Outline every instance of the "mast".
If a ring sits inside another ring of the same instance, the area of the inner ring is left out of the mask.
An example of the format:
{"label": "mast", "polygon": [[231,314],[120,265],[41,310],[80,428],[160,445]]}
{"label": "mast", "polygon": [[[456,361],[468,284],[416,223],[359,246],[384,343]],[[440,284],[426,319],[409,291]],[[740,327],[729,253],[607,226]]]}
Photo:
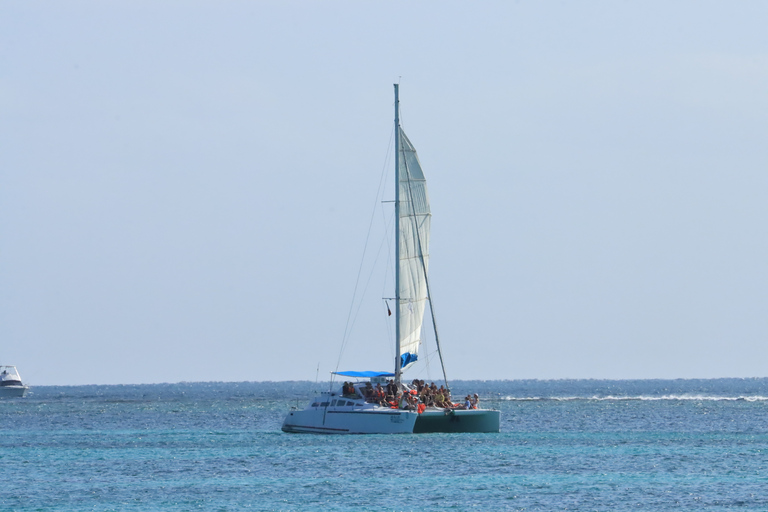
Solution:
{"label": "mast", "polygon": [[[395,293],[396,307],[395,317],[396,347],[395,370],[395,382],[399,387],[402,375],[401,342],[401,328],[400,305],[401,298],[400,275],[400,244],[401,232],[400,227],[401,223],[400,214],[400,156],[401,136],[399,113],[399,84],[394,84],[395,100],[395,241]],[[441,349],[430,288],[420,230],[418,226],[414,229],[416,237],[416,244],[426,287],[426,293],[429,304],[436,343],[446,388],[449,386]],[[408,166],[408,162],[404,157],[405,169],[407,180],[406,201],[411,205],[416,204],[411,187],[411,172]],[[424,179],[420,169],[418,174]],[[415,219],[415,212],[408,210],[413,213]]]}
{"label": "mast", "polygon": [[400,139],[399,100],[399,84],[394,84],[395,106],[395,174],[394,178],[395,186],[395,292],[395,336],[396,340],[395,361],[395,384],[399,387],[401,380],[401,360],[400,353],[401,349],[400,338],[400,217],[399,188],[400,190],[399,175]]}

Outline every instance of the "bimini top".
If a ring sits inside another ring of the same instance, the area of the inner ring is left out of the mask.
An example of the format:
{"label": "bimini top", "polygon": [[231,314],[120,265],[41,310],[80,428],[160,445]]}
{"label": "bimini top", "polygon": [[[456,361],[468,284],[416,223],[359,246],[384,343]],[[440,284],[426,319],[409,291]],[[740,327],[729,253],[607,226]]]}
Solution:
{"label": "bimini top", "polygon": [[393,377],[396,375],[390,372],[370,371],[343,371],[341,372],[332,372],[333,374],[338,375],[350,377],[370,378],[375,377]]}

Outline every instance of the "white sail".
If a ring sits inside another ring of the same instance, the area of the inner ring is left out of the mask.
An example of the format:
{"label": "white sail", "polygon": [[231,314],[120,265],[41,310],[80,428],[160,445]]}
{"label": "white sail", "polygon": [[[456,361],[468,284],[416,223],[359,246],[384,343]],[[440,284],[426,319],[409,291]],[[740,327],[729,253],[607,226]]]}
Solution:
{"label": "white sail", "polygon": [[431,216],[425,179],[415,149],[403,131],[400,128],[399,175],[400,224],[399,243],[399,279],[400,301],[399,305],[400,327],[399,331],[401,367],[405,368],[417,360],[427,296],[426,274],[428,269],[430,222]]}

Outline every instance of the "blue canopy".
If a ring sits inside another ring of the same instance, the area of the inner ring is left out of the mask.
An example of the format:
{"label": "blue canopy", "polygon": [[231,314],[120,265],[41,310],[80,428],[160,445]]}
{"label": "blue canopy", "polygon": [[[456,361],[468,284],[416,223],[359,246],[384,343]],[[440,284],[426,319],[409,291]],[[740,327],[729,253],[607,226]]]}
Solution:
{"label": "blue canopy", "polygon": [[371,378],[374,377],[394,377],[395,374],[390,372],[370,371],[343,371],[341,372],[333,372],[334,374],[339,375],[351,377]]}

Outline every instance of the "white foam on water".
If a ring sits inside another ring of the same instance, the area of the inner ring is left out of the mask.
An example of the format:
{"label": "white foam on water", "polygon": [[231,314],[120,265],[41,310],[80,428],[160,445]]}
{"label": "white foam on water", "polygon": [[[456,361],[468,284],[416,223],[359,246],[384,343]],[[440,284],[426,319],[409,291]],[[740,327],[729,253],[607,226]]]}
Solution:
{"label": "white foam on water", "polygon": [[676,395],[670,395],[648,396],[645,395],[633,396],[614,396],[610,395],[604,396],[578,397],[580,396],[556,397],[518,397],[508,396],[500,399],[510,401],[740,401],[755,402],[768,401],[768,396],[720,396],[698,395],[686,395],[688,394]]}

